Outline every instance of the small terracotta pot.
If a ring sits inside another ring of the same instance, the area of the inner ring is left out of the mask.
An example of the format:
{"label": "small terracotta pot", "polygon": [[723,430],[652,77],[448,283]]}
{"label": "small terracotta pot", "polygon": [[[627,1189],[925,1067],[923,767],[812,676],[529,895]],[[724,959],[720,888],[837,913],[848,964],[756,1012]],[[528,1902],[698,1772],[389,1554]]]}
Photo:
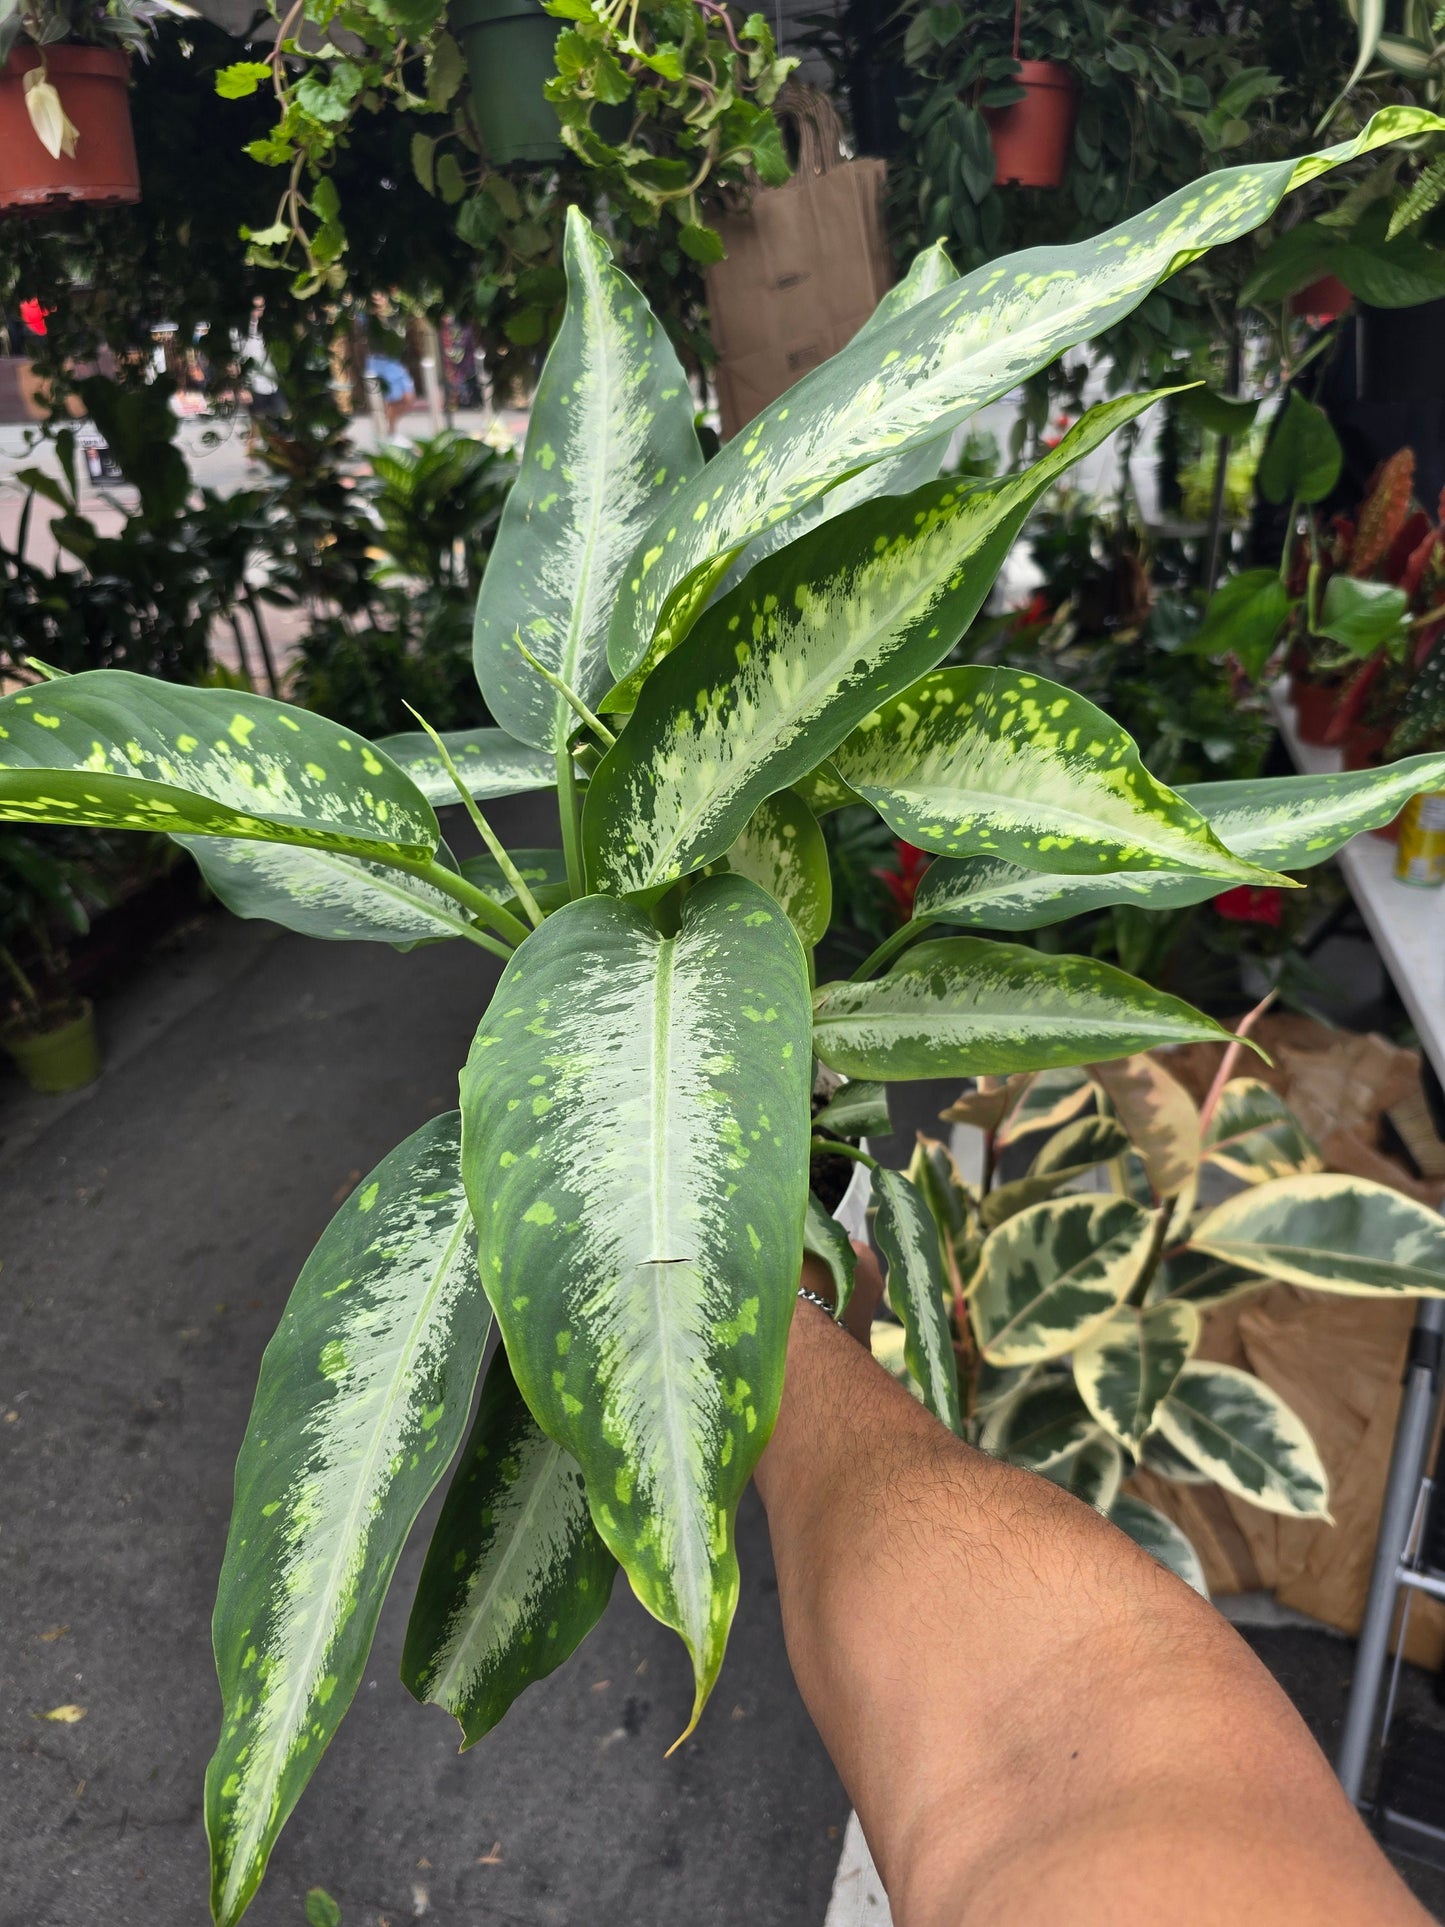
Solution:
{"label": "small terracotta pot", "polygon": [[71,203],[105,206],[136,202],[141,196],[129,101],[130,57],[121,49],[60,44],[44,49],[45,71],[78,135],[75,156],[51,156],[34,130],[26,104],[23,76],[41,64],[40,50],[28,42],[14,49],[0,74],[0,207],[16,212],[37,212]]}
{"label": "small terracotta pot", "polygon": [[1072,141],[1079,89],[1077,77],[1069,67],[1053,61],[1022,61],[1016,80],[1026,90],[1024,99],[1004,108],[984,108],[995,156],[995,184],[1057,189],[1064,180]]}
{"label": "small terracotta pot", "polygon": [[1297,730],[1302,743],[1316,746],[1323,745],[1336,705],[1339,690],[1334,685],[1321,684],[1295,674],[1291,679],[1291,700],[1295,710]]}

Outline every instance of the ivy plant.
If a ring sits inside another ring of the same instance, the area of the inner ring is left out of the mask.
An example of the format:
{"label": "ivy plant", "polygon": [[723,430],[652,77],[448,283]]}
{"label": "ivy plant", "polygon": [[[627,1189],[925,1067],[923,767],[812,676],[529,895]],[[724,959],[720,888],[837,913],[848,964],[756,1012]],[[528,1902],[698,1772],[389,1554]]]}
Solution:
{"label": "ivy plant", "polygon": [[[438,737],[422,729],[378,743],[282,702],[101,671],[39,682],[0,700],[0,818],[168,832],[235,909],[326,939],[469,943],[504,964],[461,1074],[460,1104],[399,1145],[344,1203],[305,1266],[266,1358],[241,1458],[214,1628],[225,1718],[205,1790],[216,1921],[231,1927],[258,1888],[274,1841],[357,1690],[386,1588],[419,1509],[456,1461],[405,1643],[407,1685],[455,1712],[470,1743],[583,1638],[602,1610],[616,1567],[692,1655],[691,1732],[719,1673],[738,1588],[734,1509],[773,1426],[804,1243],[826,1252],[846,1285],[849,1255],[809,1189],[815,1059],[855,1083],[1072,1067],[1222,1034],[1210,1018],[1105,964],[934,929],[938,900],[846,981],[814,985],[810,961],[831,894],[818,814],[861,795],[945,872],[992,865],[1025,889],[1177,893],[1276,880],[1275,843],[1335,837],[1366,821],[1404,766],[1309,793],[1252,784],[1214,817],[1151,777],[1129,738],[1091,703],[1037,677],[944,670],[1039,495],[1152,399],[1121,395],[1090,411],[1040,463],[999,480],[937,478],[944,432],[1146,297],[1195,253],[1248,232],[1302,181],[1435,121],[1396,109],[1349,142],[1303,160],[1219,172],[1092,242],[954,277],[938,249],[925,253],[863,331],[702,466],[685,378],[659,323],[580,215],[568,218],[566,309],[476,605],[475,667],[494,725]],[[946,1341],[920,1193],[898,1172],[880,1177],[879,1237],[918,1369],[939,1376]],[[563,848],[508,852],[480,808],[490,796],[556,787]],[[435,807],[462,796],[487,849],[460,863],[443,842]],[[831,1149],[865,1127],[866,1093],[854,1091],[848,1129],[820,1114]],[[470,1405],[493,1319],[501,1332],[470,1432]]]}

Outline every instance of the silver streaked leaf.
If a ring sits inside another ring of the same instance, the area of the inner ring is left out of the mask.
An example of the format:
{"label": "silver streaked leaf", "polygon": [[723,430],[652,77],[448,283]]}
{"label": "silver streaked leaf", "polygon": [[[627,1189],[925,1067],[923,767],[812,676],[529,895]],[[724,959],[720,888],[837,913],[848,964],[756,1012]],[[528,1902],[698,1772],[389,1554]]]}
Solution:
{"label": "silver streaked leaf", "polygon": [[1070,1457],[1098,1428],[1084,1405],[1070,1377],[1055,1377],[1025,1383],[1015,1395],[999,1399],[988,1411],[980,1439],[981,1448],[995,1456],[1042,1471]]}
{"label": "silver streaked leaf", "polygon": [[1440,1214],[1386,1186],[1357,1177],[1318,1173],[1261,1183],[1216,1207],[1192,1229],[1190,1248],[1244,1269],[1305,1287],[1354,1295],[1413,1293],[1445,1296],[1445,1223]]}
{"label": "silver streaked leaf", "polygon": [[1123,1306],[1073,1351],[1074,1378],[1085,1403],[1104,1429],[1136,1456],[1159,1403],[1168,1393],[1199,1338],[1199,1315],[1191,1304],[1165,1302],[1144,1310]]}
{"label": "silver streaked leaf", "polygon": [[937,1226],[916,1189],[901,1172],[880,1167],[873,1177],[879,1207],[874,1230],[886,1261],[889,1303],[904,1325],[906,1365],[921,1390],[926,1407],[958,1436],[962,1431],[958,1377],[947,1310],[949,1289],[941,1261]]}
{"label": "silver streaked leaf", "polygon": [[1209,1596],[1202,1563],[1193,1546],[1181,1530],[1161,1512],[1130,1494],[1119,1494],[1107,1515],[1127,1536],[1204,1598]]}
{"label": "silver streaked leaf", "polygon": [[237,916],[269,920],[304,935],[319,939],[378,941],[403,946],[472,934],[478,925],[454,899],[409,872],[338,851],[242,839],[179,836],[172,839],[192,855],[214,894]]}
{"label": "silver streaked leaf", "polygon": [[1079,1346],[1115,1311],[1135,1284],[1150,1251],[1154,1226],[1151,1214],[1130,1201],[1099,1195],[1080,1195],[1033,1205],[1003,1222],[984,1243],[979,1277],[968,1304],[980,1351],[994,1365],[1022,1365],[1057,1358]]}
{"label": "silver streaked leaf", "polygon": [[[501,728],[482,727],[440,733],[441,739],[471,797],[483,801],[553,787],[558,777],[553,755],[517,740]],[[435,807],[459,803],[457,787],[430,736],[420,731],[399,734],[376,741],[375,747],[392,758]]]}
{"label": "silver streaked leaf", "polygon": [[1277,1394],[1248,1373],[1230,1366],[1192,1361],[1184,1366],[1154,1420],[1167,1441],[1226,1489],[1267,1511],[1294,1516],[1328,1518],[1328,1479],[1306,1427]]}

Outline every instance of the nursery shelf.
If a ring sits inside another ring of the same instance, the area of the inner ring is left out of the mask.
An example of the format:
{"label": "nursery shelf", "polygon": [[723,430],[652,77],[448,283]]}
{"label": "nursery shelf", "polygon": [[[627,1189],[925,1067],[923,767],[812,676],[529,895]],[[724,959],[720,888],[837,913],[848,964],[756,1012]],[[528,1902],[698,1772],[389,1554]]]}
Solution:
{"label": "nursery shelf", "polygon": [[[1445,889],[1427,889],[1401,883],[1394,875],[1395,846],[1376,836],[1362,833],[1342,848],[1338,858],[1345,880],[1415,1027],[1422,1050],[1445,1082]],[[1300,742],[1293,709],[1282,682],[1271,687],[1270,700],[1278,727],[1298,770],[1310,774],[1335,773],[1342,767],[1339,751]]]}

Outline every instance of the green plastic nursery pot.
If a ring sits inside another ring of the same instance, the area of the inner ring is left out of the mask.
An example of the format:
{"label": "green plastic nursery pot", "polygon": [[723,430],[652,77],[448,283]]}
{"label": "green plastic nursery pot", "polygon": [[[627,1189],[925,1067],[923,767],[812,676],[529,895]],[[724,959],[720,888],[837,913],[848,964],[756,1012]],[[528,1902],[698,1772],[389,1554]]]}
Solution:
{"label": "green plastic nursery pot", "polygon": [[0,1045],[12,1058],[32,1090],[47,1094],[59,1094],[83,1087],[98,1077],[101,1067],[93,1004],[82,998],[79,1013],[62,1022],[40,1030],[13,1025],[0,1034]]}
{"label": "green plastic nursery pot", "polygon": [[457,0],[448,13],[449,28],[465,52],[472,96],[472,111],[489,160],[494,164],[556,162],[566,157],[557,112],[543,94],[544,84],[555,75],[554,46],[562,22],[543,11],[539,0]]}

